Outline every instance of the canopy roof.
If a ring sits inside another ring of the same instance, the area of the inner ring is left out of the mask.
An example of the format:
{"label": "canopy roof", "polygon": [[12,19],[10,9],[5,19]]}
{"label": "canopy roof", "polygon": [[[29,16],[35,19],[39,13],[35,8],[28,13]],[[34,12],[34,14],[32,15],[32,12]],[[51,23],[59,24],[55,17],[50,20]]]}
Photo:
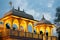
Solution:
{"label": "canopy roof", "polygon": [[52,24],[52,23],[44,18],[44,14],[42,18],[37,24],[37,25],[40,24]]}
{"label": "canopy roof", "polygon": [[[12,15],[25,18],[29,19],[34,20],[33,16],[29,14],[28,14],[23,10],[22,12],[19,8],[18,6],[18,11],[16,8],[15,10],[13,6],[12,10],[10,10],[7,14],[6,12],[5,16],[10,15]],[[8,13],[11,12],[13,13]]]}

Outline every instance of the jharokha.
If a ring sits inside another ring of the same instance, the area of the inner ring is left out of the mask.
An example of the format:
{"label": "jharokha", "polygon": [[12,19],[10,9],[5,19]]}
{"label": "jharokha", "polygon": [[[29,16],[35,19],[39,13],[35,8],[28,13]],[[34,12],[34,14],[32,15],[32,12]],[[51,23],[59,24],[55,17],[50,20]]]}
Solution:
{"label": "jharokha", "polygon": [[41,20],[40,21],[36,20],[34,20],[33,16],[28,14],[23,10],[22,12],[19,8],[18,6],[18,9],[16,9],[13,7],[9,12],[5,13],[3,18],[0,19],[0,40],[57,40],[57,37],[55,36],[53,36],[53,28],[56,26],[49,21],[44,18],[44,14]]}

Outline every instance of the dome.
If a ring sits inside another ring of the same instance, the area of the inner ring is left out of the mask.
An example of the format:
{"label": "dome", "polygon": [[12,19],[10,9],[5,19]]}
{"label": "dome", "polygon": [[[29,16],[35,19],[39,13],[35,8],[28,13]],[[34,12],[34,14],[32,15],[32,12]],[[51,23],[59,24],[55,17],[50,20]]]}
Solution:
{"label": "dome", "polygon": [[46,24],[51,24],[51,22],[45,19],[43,15],[42,19],[37,23],[40,24],[38,23],[43,24],[41,23]]}

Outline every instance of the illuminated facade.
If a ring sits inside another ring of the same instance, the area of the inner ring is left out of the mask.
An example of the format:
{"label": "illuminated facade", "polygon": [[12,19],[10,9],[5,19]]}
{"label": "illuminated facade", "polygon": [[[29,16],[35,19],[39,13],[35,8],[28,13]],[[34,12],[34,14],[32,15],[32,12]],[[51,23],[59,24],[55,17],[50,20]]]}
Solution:
{"label": "illuminated facade", "polygon": [[44,15],[43,18],[36,24],[35,28],[38,34],[42,31],[42,32],[45,36],[47,32],[48,34],[48,36],[53,36],[52,33],[53,35],[52,30],[52,28],[56,27],[53,25],[55,24],[53,24],[49,21],[44,18]]}
{"label": "illuminated facade", "polygon": [[[50,36],[49,38],[50,38],[49,40],[54,39],[56,40],[56,37],[51,37],[51,36],[54,36],[52,35],[52,29],[55,26],[45,19],[44,17],[44,15],[41,21],[34,20],[33,16],[25,13],[24,10],[22,11],[19,10],[19,7],[18,10],[15,9],[14,8],[5,14],[3,18],[0,19],[3,21],[2,23],[4,25],[3,28],[0,28],[3,29],[3,31],[1,31],[3,35],[4,36],[8,35],[6,33],[8,33],[9,35],[12,34],[12,32],[14,32],[13,35],[16,33],[16,35],[18,35],[19,36],[20,35],[20,36],[22,36],[22,34],[23,34],[24,37],[29,37],[30,38],[31,37],[31,38],[36,38],[36,40],[40,40],[41,39],[41,40],[46,40],[46,39],[44,39],[44,37],[43,37],[45,35],[46,36],[46,32],[48,32],[48,36]],[[11,30],[14,30],[14,31],[11,31]],[[34,25],[35,23],[36,25]],[[16,32],[16,30],[18,31]],[[43,33],[41,34],[41,32]],[[10,38],[12,40],[12,38]],[[10,31],[11,31],[11,34]],[[10,36],[8,37],[9,38]],[[26,34],[24,35],[24,34]],[[37,35],[37,34],[39,34]],[[32,35],[34,35],[32,36]],[[21,40],[23,40],[21,39]],[[37,23],[37,24],[36,23]],[[15,32],[14,31],[15,31]],[[22,32],[22,33],[21,32]],[[10,34],[9,33],[10,33]],[[19,34],[19,35],[18,35]],[[20,34],[21,34],[21,35]],[[20,37],[21,38],[21,37]],[[3,38],[4,39],[4,38]],[[40,38],[40,39],[39,39]],[[42,38],[42,39],[41,38]],[[31,39],[32,40],[32,39]],[[34,40],[35,40],[35,39]]]}

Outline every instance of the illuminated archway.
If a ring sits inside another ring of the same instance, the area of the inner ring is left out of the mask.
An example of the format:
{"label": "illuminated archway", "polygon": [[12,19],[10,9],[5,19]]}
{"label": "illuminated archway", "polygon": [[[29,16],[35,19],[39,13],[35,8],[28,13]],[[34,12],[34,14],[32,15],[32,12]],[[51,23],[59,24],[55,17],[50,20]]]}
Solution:
{"label": "illuminated archway", "polygon": [[5,21],[4,24],[5,29],[7,25],[8,26],[11,28],[11,25],[12,21],[13,20],[9,19]]}
{"label": "illuminated archway", "polygon": [[28,26],[28,32],[31,32],[32,33],[33,28],[32,27],[32,23],[29,23]]}
{"label": "illuminated archway", "polygon": [[50,35],[50,28],[48,26],[46,29],[46,34],[47,32],[49,37]]}
{"label": "illuminated archway", "polygon": [[28,25],[28,31],[31,32],[32,32],[32,28],[31,25]]}
{"label": "illuminated archway", "polygon": [[[19,23],[18,19],[14,19],[13,24],[13,26],[17,26],[17,29],[19,29]],[[13,27],[12,26],[12,28],[13,28]]]}
{"label": "illuminated archway", "polygon": [[40,31],[42,31],[44,35],[44,31],[45,31],[44,28],[45,27],[40,27]]}
{"label": "illuminated archway", "polygon": [[16,24],[13,24],[13,30],[17,30],[17,28],[18,28]]}
{"label": "illuminated archway", "polygon": [[[20,30],[23,30],[25,33],[27,26],[26,21],[22,20],[20,24]],[[22,26],[23,29],[21,29]]]}

